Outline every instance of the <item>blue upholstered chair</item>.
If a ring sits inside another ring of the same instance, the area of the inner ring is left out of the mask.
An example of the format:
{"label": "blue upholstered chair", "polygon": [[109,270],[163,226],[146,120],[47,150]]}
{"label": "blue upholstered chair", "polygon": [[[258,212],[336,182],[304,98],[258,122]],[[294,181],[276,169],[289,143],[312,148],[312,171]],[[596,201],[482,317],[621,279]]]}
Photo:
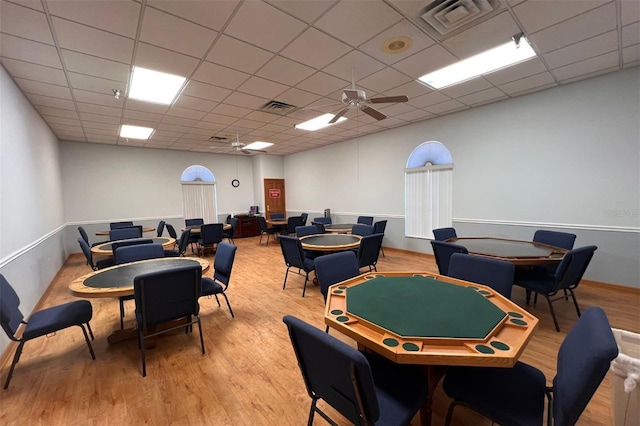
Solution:
{"label": "blue upholstered chair", "polygon": [[283,284],[283,290],[285,289],[289,271],[291,268],[298,269],[298,274],[302,275],[303,270],[305,274],[305,279],[302,294],[302,298],[305,295],[306,287],[309,277],[309,273],[315,270],[315,264],[313,260],[306,257],[299,238],[287,236],[280,236],[279,240],[284,260],[287,267]]}
{"label": "blue upholstered chair", "polygon": [[531,292],[535,293],[534,304],[537,302],[537,296],[541,295],[546,298],[555,324],[556,331],[560,331],[559,325],[557,319],[553,306],[553,302],[560,300],[565,299],[570,295],[572,299],[578,316],[581,315],[574,291],[578,286],[597,248],[596,246],[588,246],[570,250],[564,256],[553,275],[548,274],[544,270],[534,269],[530,270],[518,269],[515,275],[514,284],[526,289],[526,301],[529,305]]}
{"label": "blue upholstered chair", "polygon": [[[200,265],[190,265],[139,275],[134,278],[134,292],[139,346],[142,360],[142,375],[146,377],[146,358],[144,341],[148,338],[164,333],[183,328],[187,334],[194,324],[198,325],[200,335],[201,351],[204,356],[205,350],[199,312],[198,298],[201,294],[201,279],[202,269]],[[176,326],[167,328],[163,327],[157,329],[157,325],[180,319],[187,319]]]}
{"label": "blue upholstered chair", "polygon": [[332,221],[330,217],[317,217],[312,220],[312,224],[314,224],[319,223],[324,225],[331,224],[332,224]]}
{"label": "blue upholstered chair", "polygon": [[329,286],[354,277],[360,275],[360,271],[357,258],[354,252],[349,250],[317,257],[315,260],[316,270],[316,274],[321,293],[326,301]]}
{"label": "blue upholstered chair", "polygon": [[234,244],[235,244],[233,239],[235,231],[237,227],[238,219],[234,217],[229,220],[230,228],[231,229],[226,230],[225,231],[223,227],[223,239],[227,239],[229,243]]}
{"label": "blue upholstered chair", "polygon": [[177,257],[184,256],[188,247],[190,238],[191,230],[186,228],[182,233],[180,237],[177,241],[177,249],[164,250],[165,257]]}
{"label": "blue upholstered chair", "polygon": [[263,235],[267,235],[267,245],[266,243],[267,247],[269,242],[270,237],[278,232],[278,228],[273,227],[269,228],[264,217],[260,216],[257,217],[257,218],[260,230],[260,237],[259,244],[261,244]]}
{"label": "blue upholstered chair", "polygon": [[374,228],[372,225],[364,224],[358,223],[360,224],[355,224],[353,225],[351,233],[354,235],[365,236],[370,235],[374,233]]}
{"label": "blue upholstered chair", "polygon": [[428,393],[427,381],[414,366],[395,363],[374,353],[361,352],[332,336],[310,325],[295,317],[287,315],[282,319],[288,328],[290,339],[311,401],[308,422],[311,426],[316,412],[333,425],[337,424],[317,405],[321,400],[331,406],[355,425],[407,425],[427,399]]}
{"label": "blue upholstered chair", "polygon": [[562,232],[543,230],[537,230],[534,234],[533,241],[536,242],[562,248],[569,250],[573,248],[576,237],[576,235],[574,234]]}
{"label": "blue upholstered chair", "polygon": [[78,228],[77,228],[82,238],[86,243],[92,247],[103,243],[108,241],[102,241],[98,242],[90,243],[89,238],[86,231],[82,226],[78,226]]}
{"label": "blue upholstered chair", "polygon": [[192,226],[203,225],[204,223],[204,219],[202,218],[188,218],[190,219],[185,219],[185,226],[187,227]]}
{"label": "blue upholstered chair", "polygon": [[548,401],[548,424],[563,425],[575,425],[590,400],[608,371],[611,362],[618,354],[618,348],[605,312],[597,306],[586,310],[572,330],[567,334],[558,351],[556,375],[552,387],[547,387],[544,373],[532,366],[518,361],[513,368],[477,367],[449,367],[443,382],[443,388],[446,394],[454,400],[449,407],[445,424],[450,425],[454,408],[458,405],[465,405],[500,425],[542,425],[544,413],[545,397]]}
{"label": "blue upholstered chair", "polygon": [[467,254],[468,250],[464,247],[460,245],[455,244],[437,240],[431,240],[430,242],[432,246],[433,252],[439,271],[439,275],[447,275],[448,273],[450,259],[452,254],[457,253],[462,253]]}
{"label": "blue upholstered chair", "polygon": [[442,241],[448,240],[448,239],[457,237],[457,234],[455,229],[451,227],[445,227],[447,228],[443,228],[433,229],[432,233],[433,232],[435,240]]}
{"label": "blue upholstered chair", "polygon": [[86,257],[87,263],[91,268],[93,270],[97,270],[106,268],[115,265],[113,258],[108,258],[99,260],[95,263],[92,254],[91,249],[86,241],[82,238],[78,238],[77,240],[85,257]]}
{"label": "blue upholstered chair", "polygon": [[[382,220],[374,223],[374,229],[373,233],[378,234],[384,234],[386,229],[387,221],[388,220]],[[382,245],[381,248],[381,254],[385,257],[384,251]]]}
{"label": "blue upholstered chair", "polygon": [[373,225],[373,219],[375,219],[371,216],[359,216],[356,223],[360,224]]}
{"label": "blue upholstered chair", "polygon": [[506,261],[479,256],[460,253],[453,253],[450,258],[447,276],[484,285],[485,285],[495,290],[505,297],[510,299],[514,279],[515,267],[513,263]]}
{"label": "blue upholstered chair", "polygon": [[312,226],[315,226],[317,229],[317,234],[322,234],[326,233],[326,230],[324,224],[315,222],[312,222]]}
{"label": "blue upholstered chair", "polygon": [[301,213],[302,221],[302,226],[306,226],[306,224],[308,217],[308,213]]}
{"label": "blue upholstered chair", "polygon": [[175,239],[177,240],[178,238],[177,233],[173,225],[169,224],[165,224],[165,226],[170,237]]}
{"label": "blue upholstered chair", "polygon": [[222,295],[225,299],[232,317],[235,317],[226,294],[228,288],[237,247],[228,243],[221,242],[217,248],[214,263],[214,271],[213,278],[206,277],[202,278],[202,285],[201,296],[214,296],[220,308],[220,303],[218,298],[218,294]]}
{"label": "blue upholstered chair", "polygon": [[318,234],[318,230],[316,226],[312,225],[307,225],[309,226],[300,226],[296,227],[295,231],[295,235],[299,238],[305,236]]}
{"label": "blue upholstered chair", "polygon": [[111,222],[110,225],[110,230],[116,229],[123,228],[133,227],[134,225],[132,221],[121,221],[119,222]]}
{"label": "blue upholstered chair", "polygon": [[[18,343],[4,386],[4,390],[8,388],[15,367],[19,360],[25,343],[38,337],[52,335],[57,332],[76,325],[81,328],[92,358],[95,359],[95,355],[87,333],[87,329],[92,339],[94,338],[89,322],[92,317],[92,306],[90,302],[85,300],[78,300],[40,310],[32,313],[27,321],[19,308],[20,300],[16,292],[2,274],[0,274],[0,324],[10,340]],[[24,324],[20,337],[16,337],[17,330]]]}
{"label": "blue upholstered chair", "polygon": [[275,220],[281,220],[285,218],[285,214],[281,212],[272,212],[270,215],[270,219]]}
{"label": "blue upholstered chair", "polygon": [[114,241],[125,239],[140,238],[142,237],[142,226],[135,226],[133,227],[126,227],[113,229],[109,231],[109,240]]}
{"label": "blue upholstered chair", "polygon": [[163,234],[166,222],[162,220],[160,220],[156,230],[157,232],[157,237],[162,237],[162,233]]}
{"label": "blue upholstered chair", "polygon": [[299,227],[304,226],[304,222],[302,216],[292,216],[287,219],[287,223],[286,232],[289,235],[295,235],[296,233],[296,228]]}
{"label": "blue upholstered chair", "polygon": [[383,234],[373,234],[362,237],[357,253],[358,263],[359,268],[368,267],[370,272],[373,270],[377,272],[377,267],[376,267],[378,260],[383,237]]}
{"label": "blue upholstered chair", "polygon": [[198,250],[203,256],[205,251],[208,248],[215,249],[218,244],[222,241],[223,237],[223,223],[214,223],[212,224],[205,224],[200,227],[200,236],[198,240]]}

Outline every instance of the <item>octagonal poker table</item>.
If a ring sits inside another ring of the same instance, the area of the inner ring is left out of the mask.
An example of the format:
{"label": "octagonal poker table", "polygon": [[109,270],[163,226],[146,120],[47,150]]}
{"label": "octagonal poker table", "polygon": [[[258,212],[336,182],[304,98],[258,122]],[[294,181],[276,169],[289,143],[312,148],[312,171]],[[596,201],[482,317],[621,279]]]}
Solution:
{"label": "octagonal poker table", "polygon": [[544,244],[538,242],[488,237],[469,237],[465,238],[452,238],[445,241],[463,246],[472,254],[508,261],[518,266],[528,266],[550,264],[558,264],[566,254],[567,250],[565,249]]}
{"label": "octagonal poker table", "polygon": [[453,365],[472,366],[513,367],[529,341],[538,322],[537,318],[489,287],[444,276],[420,272],[385,272],[364,274],[330,287],[325,308],[325,323],[357,341],[359,348],[374,351],[397,363],[421,365],[429,383],[429,397],[421,411],[422,424],[430,424],[432,396],[447,367]]}

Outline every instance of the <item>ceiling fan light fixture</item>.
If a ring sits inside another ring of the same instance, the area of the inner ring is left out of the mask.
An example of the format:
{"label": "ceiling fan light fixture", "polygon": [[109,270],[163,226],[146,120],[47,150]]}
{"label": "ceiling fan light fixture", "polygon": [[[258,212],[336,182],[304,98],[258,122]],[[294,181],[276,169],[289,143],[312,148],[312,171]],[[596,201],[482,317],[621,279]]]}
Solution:
{"label": "ceiling fan light fixture", "polygon": [[381,48],[384,53],[391,54],[397,54],[402,53],[409,49],[412,44],[412,39],[408,37],[404,36],[398,36],[387,40],[383,43]]}
{"label": "ceiling fan light fixture", "polygon": [[536,56],[536,54],[525,37],[515,35],[511,41],[460,61],[448,66],[424,75],[418,79],[418,81],[434,89],[440,89],[451,86],[472,79],[481,75],[490,73],[528,60]]}
{"label": "ceiling fan light fixture", "polygon": [[329,113],[327,113],[320,116],[302,123],[295,125],[294,124],[294,128],[302,130],[315,131],[347,120],[347,117],[341,117],[334,123],[329,123],[336,115]]}
{"label": "ceiling fan light fixture", "polygon": [[186,79],[185,77],[165,73],[134,66],[131,81],[131,88],[129,94],[129,98],[154,103],[169,105],[173,103]]}

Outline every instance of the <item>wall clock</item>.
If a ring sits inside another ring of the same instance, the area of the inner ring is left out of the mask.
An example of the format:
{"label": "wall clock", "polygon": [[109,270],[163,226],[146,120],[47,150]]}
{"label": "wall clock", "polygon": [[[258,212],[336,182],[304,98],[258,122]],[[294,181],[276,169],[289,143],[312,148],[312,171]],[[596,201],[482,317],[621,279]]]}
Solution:
{"label": "wall clock", "polygon": [[233,179],[231,183],[234,188],[235,186],[235,188],[239,187],[240,183],[238,179]]}

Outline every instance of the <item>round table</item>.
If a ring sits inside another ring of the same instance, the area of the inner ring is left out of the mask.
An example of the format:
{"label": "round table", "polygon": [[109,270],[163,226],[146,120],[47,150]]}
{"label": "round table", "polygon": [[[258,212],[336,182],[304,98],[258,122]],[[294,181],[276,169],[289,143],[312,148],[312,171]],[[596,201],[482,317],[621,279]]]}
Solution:
{"label": "round table", "polygon": [[[191,234],[199,234],[201,231],[200,227],[203,225],[191,225],[181,229],[182,232],[186,231],[185,230],[189,229],[191,230]],[[223,231],[226,231],[231,229],[231,224],[225,224],[227,223],[223,224]]]}
{"label": "round table", "polygon": [[325,232],[330,233],[335,233],[342,234],[351,233],[352,229],[355,224],[351,223],[347,223],[343,224],[341,223],[339,224],[330,224],[324,225]]}
{"label": "round table", "polygon": [[323,252],[335,252],[358,249],[362,237],[357,235],[337,234],[316,234],[305,236],[300,238],[301,243],[304,250]]}
{"label": "round table", "polygon": [[[95,235],[102,236],[108,236],[110,231],[101,230],[96,232]],[[143,228],[142,231],[144,233],[148,232],[152,232],[156,231],[156,228],[148,227],[147,228]]]}
{"label": "round table", "polygon": [[[162,244],[164,249],[169,249],[173,247],[176,241],[174,238],[168,237],[155,237],[151,238],[143,238],[129,239],[119,240],[115,242],[123,242],[141,240],[151,240],[155,243]],[[112,243],[115,241],[110,241],[95,246],[90,249],[94,255],[101,255],[112,256],[113,252]]]}

